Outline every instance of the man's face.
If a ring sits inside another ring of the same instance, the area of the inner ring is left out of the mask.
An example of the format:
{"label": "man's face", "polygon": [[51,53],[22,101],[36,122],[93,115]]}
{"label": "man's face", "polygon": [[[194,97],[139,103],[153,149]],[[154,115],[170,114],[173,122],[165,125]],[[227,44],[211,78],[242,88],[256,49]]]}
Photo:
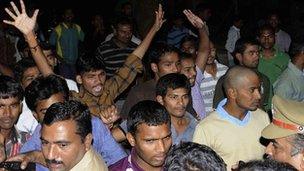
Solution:
{"label": "man's face", "polygon": [[210,42],[209,47],[210,45],[210,50],[207,60],[206,64],[209,65],[214,64],[214,63],[216,56],[216,49],[213,43]]}
{"label": "man's face", "polygon": [[40,74],[40,73],[37,67],[35,66],[36,67],[31,67],[25,70],[22,76],[21,83],[21,84],[24,90],[35,78],[37,78]]}
{"label": "man's face", "polygon": [[104,89],[104,84],[106,79],[106,75],[105,71],[101,70],[97,70],[97,71],[84,72],[83,74],[77,76],[76,81],[77,79],[77,83],[81,84],[86,91],[93,95],[97,97],[101,95]]}
{"label": "man's face", "polygon": [[246,66],[246,67],[254,69],[257,68],[257,67],[259,63],[259,49],[257,45],[246,45],[246,48],[242,55],[240,54],[241,56],[236,58],[239,60],[240,64],[241,65]]}
{"label": "man's face", "polygon": [[65,22],[72,22],[74,17],[74,14],[72,10],[71,9],[67,9],[67,11],[66,9],[63,15],[63,18]]}
{"label": "man's face", "polygon": [[76,134],[77,130],[77,126],[75,120],[68,120],[56,122],[49,126],[45,125],[42,126],[41,132],[42,152],[47,164],[47,167],[52,171],[67,171],[72,169],[83,157],[85,153],[89,150],[90,146],[90,140],[87,135],[84,141],[82,141],[80,135]]}
{"label": "man's face", "polygon": [[18,97],[11,97],[4,99],[0,98],[0,128],[5,130],[9,130],[12,129],[12,128],[17,121],[22,110],[22,105]]}
{"label": "man's face", "polygon": [[157,101],[163,105],[167,110],[169,113],[171,117],[176,117],[181,118],[185,115],[186,111],[186,106],[188,105],[189,101],[189,95],[186,89],[184,88],[180,88],[174,89],[168,88],[167,93],[165,97],[157,96]]}
{"label": "man's face", "polygon": [[268,29],[264,30],[263,30],[260,35],[259,38],[259,42],[260,40],[261,46],[265,49],[272,49],[275,43],[275,37],[274,33],[270,30],[266,30]]}
{"label": "man's face", "polygon": [[196,52],[196,50],[194,42],[190,41],[186,41],[182,44],[181,45],[181,49],[182,51],[187,53],[192,54],[194,55]]}
{"label": "man's face", "polygon": [[133,32],[132,27],[130,24],[126,24],[122,25],[123,24],[118,24],[115,34],[116,38],[121,42],[126,44],[130,43],[132,36]]}
{"label": "man's face", "polygon": [[202,10],[201,17],[203,20],[204,21],[208,21],[212,15],[212,10],[210,9],[205,9],[203,12]]}
{"label": "man's face", "polygon": [[156,126],[150,126],[144,123],[137,125],[137,129],[134,137],[131,133],[127,133],[128,140],[136,152],[136,156],[137,162],[144,170],[148,170],[151,168],[160,167],[164,164],[166,156],[171,146],[172,142],[170,126],[169,124],[164,124]]}
{"label": "man's face", "polygon": [[260,81],[257,75],[253,74],[251,74],[249,75],[243,79],[242,83],[238,83],[240,84],[236,90],[235,91],[237,92],[236,99],[236,104],[237,104],[239,108],[247,110],[254,111],[259,107],[260,103],[261,96],[260,93]]}
{"label": "man's face", "polygon": [[181,61],[181,69],[180,73],[186,76],[188,79],[192,87],[193,85],[194,87],[197,71],[196,73],[195,63],[194,65],[194,60],[192,59],[184,59],[182,60]]}
{"label": "man's face", "polygon": [[290,164],[299,170],[303,170],[303,168],[301,168],[303,164],[301,164],[303,161],[303,153],[301,152],[293,156],[292,155],[293,148],[292,144],[293,142],[292,138],[288,137],[283,137],[285,138],[279,138],[272,140],[271,141],[266,148],[266,149],[265,153],[273,159],[281,162],[285,162]]}
{"label": "man's face", "polygon": [[43,52],[46,57],[48,63],[51,68],[54,69],[54,68],[57,64],[57,59],[55,55],[52,51],[53,50],[43,50]]}
{"label": "man's face", "polygon": [[277,15],[274,14],[270,16],[268,20],[269,24],[275,29],[277,28],[279,23],[279,19]]}
{"label": "man's face", "polygon": [[42,123],[43,120],[47,109],[53,104],[59,102],[63,102],[65,101],[64,94],[62,93],[58,93],[54,94],[47,99],[41,100],[37,102],[37,106],[36,107],[35,112],[33,112],[33,114],[39,123]]}
{"label": "man's face", "polygon": [[158,77],[159,78],[167,74],[173,73],[177,73],[180,72],[181,66],[179,57],[177,53],[175,52],[170,52],[172,53],[167,53],[163,55],[160,59],[160,62],[157,64],[153,63],[152,62],[151,67],[153,71]]}

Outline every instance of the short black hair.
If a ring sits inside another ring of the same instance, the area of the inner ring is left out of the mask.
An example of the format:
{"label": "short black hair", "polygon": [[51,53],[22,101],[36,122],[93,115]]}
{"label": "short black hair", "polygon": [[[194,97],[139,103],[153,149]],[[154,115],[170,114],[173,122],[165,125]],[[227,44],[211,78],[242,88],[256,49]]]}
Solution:
{"label": "short black hair", "polygon": [[19,101],[21,101],[23,100],[23,96],[24,92],[22,88],[21,84],[12,78],[8,76],[2,75],[0,75],[0,99],[5,99],[15,97],[17,97]]}
{"label": "short black hair", "polygon": [[189,81],[185,75],[177,73],[171,73],[166,75],[165,75],[160,78],[157,83],[156,88],[156,96],[158,96],[159,95],[163,97],[166,96],[168,89],[170,88],[174,90],[178,88],[185,88],[189,94],[191,90],[191,86]]}
{"label": "short black hair", "polygon": [[184,43],[189,41],[194,43],[196,50],[198,46],[198,38],[197,38],[192,35],[187,35],[185,36],[181,39],[180,44],[181,45]]}
{"label": "short black hair", "polygon": [[114,24],[113,25],[114,29],[118,29],[118,26],[121,25],[129,25],[133,27],[134,25],[135,24],[131,21],[133,20],[131,20],[126,16],[121,16],[117,17]]}
{"label": "short black hair", "polygon": [[149,64],[153,63],[158,64],[160,62],[160,58],[164,56],[165,54],[175,52],[175,53],[179,53],[179,51],[176,47],[166,44],[168,43],[159,42],[154,44],[153,45],[149,51],[148,57],[149,59]]}
{"label": "short black hair", "polygon": [[245,38],[241,38],[236,41],[235,46],[234,53],[233,51],[233,56],[234,56],[238,53],[243,54],[246,49],[247,46],[250,45],[254,45],[259,46],[260,44],[257,40],[249,37],[243,37]]}
{"label": "short black hair", "polygon": [[259,35],[257,36],[260,36],[261,35],[263,31],[267,30],[271,31],[272,34],[275,34],[275,30],[274,29],[271,25],[267,24],[262,25],[259,29]]}
{"label": "short black hair", "polygon": [[244,163],[246,162],[240,162],[239,166],[238,167],[237,171],[294,171],[298,170],[296,169],[292,166],[290,164],[286,163],[279,162],[271,159],[266,159],[268,160],[254,160]]}
{"label": "short black hair", "polygon": [[200,2],[202,3],[197,4],[195,10],[196,14],[200,12],[202,12],[209,9],[211,10],[212,8],[210,4],[205,2]]}
{"label": "short black hair", "polygon": [[198,144],[193,142],[184,142],[173,146],[168,153],[164,166],[164,170],[169,171],[196,171],[200,170],[205,171],[226,171],[226,165],[223,159],[213,150],[209,147],[205,145]]}
{"label": "short black hair", "polygon": [[[169,114],[165,108],[165,107],[158,103],[158,102],[150,100],[145,100],[139,102],[132,107],[127,118],[127,129],[131,134],[135,135],[137,128],[139,125],[144,123],[150,126],[156,126],[164,124],[170,124],[171,123]],[[169,128],[170,130],[170,125]]]}
{"label": "short black hair", "polygon": [[62,77],[55,75],[51,74],[53,75],[45,76],[47,77],[40,76],[33,80],[25,89],[25,101],[27,105],[31,111],[36,111],[37,103],[42,100],[48,99],[49,98],[53,95],[59,93],[63,93],[65,99],[68,100],[69,96],[69,89],[66,82]]}
{"label": "short black hair", "polygon": [[83,73],[92,71],[103,70],[105,71],[105,67],[103,63],[99,60],[97,59],[93,53],[87,52],[83,52],[79,57],[76,62],[76,74],[79,75],[83,74]]}
{"label": "short black hair", "polygon": [[14,76],[16,80],[20,82],[22,81],[24,72],[28,69],[33,67],[37,67],[36,63],[35,62],[32,58],[23,58],[19,61],[18,61],[14,67]]}
{"label": "short black hair", "polygon": [[82,142],[88,134],[92,133],[92,129],[91,116],[90,112],[87,106],[78,101],[72,100],[70,100],[70,101],[54,103],[47,110],[45,116],[42,123],[42,127],[45,125],[49,126],[57,122],[71,120],[75,121],[77,126],[76,134],[80,135]]}

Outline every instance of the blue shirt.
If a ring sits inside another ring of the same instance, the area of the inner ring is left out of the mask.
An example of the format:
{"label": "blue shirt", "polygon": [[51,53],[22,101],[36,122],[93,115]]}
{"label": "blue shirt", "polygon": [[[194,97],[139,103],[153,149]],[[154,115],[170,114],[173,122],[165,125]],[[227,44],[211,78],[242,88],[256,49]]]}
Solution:
{"label": "blue shirt", "polygon": [[[114,163],[127,156],[125,152],[119,144],[115,141],[107,127],[104,125],[100,119],[96,117],[92,117],[92,123],[93,147],[97,153],[98,152],[102,156],[108,166]],[[40,137],[41,125],[39,124],[35,130],[31,138],[25,143],[21,149],[21,153],[22,153],[35,150],[41,150],[41,142]],[[49,170],[41,165],[37,165],[36,169],[37,171],[44,170]]]}
{"label": "blue shirt", "polygon": [[251,114],[250,110],[249,112],[248,110],[247,113],[246,113],[244,118],[242,119],[244,120],[239,120],[238,118],[234,117],[227,112],[223,107],[226,103],[227,102],[227,98],[223,99],[218,105],[216,111],[222,119],[224,119],[235,125],[243,126],[247,125],[250,120]]}

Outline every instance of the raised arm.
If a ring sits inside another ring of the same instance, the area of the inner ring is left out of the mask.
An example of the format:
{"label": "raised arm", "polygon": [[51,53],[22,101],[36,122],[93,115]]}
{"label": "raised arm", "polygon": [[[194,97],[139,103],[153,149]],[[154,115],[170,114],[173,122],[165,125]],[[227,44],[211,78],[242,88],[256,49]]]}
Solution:
{"label": "raised arm", "polygon": [[206,29],[205,24],[199,17],[194,14],[189,10],[184,10],[183,12],[186,16],[187,18],[194,27],[198,29],[199,33],[199,46],[197,54],[196,63],[196,65],[201,69],[202,73],[205,69],[206,64],[208,56],[210,50],[209,45],[209,38]]}
{"label": "raised arm", "polygon": [[161,27],[162,25],[165,21],[163,18],[164,16],[164,10],[163,12],[162,7],[160,3],[157,11],[155,11],[155,20],[154,24],[150,29],[148,33],[144,39],[141,43],[133,52],[133,54],[134,54],[140,58],[142,58],[149,47],[153,39],[153,38],[157,32]]}
{"label": "raised arm", "polygon": [[39,10],[36,9],[32,17],[30,17],[27,15],[25,6],[23,0],[20,0],[21,10],[21,14],[20,12],[14,3],[15,2],[10,2],[11,5],[13,9],[13,11],[11,11],[7,8],[4,9],[13,20],[12,21],[4,20],[3,21],[4,23],[15,26],[18,30],[22,32],[24,36],[27,41],[30,48],[30,50],[35,61],[41,73],[45,76],[52,74],[53,74],[53,72],[51,68],[48,64],[46,58],[41,49],[37,40],[36,41],[36,36],[34,30],[35,24],[36,26],[36,21]]}

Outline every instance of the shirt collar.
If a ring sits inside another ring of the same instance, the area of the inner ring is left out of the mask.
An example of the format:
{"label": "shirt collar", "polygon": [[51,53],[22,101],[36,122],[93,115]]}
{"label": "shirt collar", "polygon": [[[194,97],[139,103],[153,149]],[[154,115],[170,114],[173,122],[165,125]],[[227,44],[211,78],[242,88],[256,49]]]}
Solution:
{"label": "shirt collar", "polygon": [[249,121],[251,117],[251,112],[249,111],[246,113],[244,118],[242,119],[244,120],[240,120],[234,117],[227,112],[223,107],[226,103],[227,102],[227,98],[226,98],[222,100],[218,105],[216,109],[217,112],[222,119],[226,120],[231,123],[239,126],[243,126],[247,125],[247,124]]}

